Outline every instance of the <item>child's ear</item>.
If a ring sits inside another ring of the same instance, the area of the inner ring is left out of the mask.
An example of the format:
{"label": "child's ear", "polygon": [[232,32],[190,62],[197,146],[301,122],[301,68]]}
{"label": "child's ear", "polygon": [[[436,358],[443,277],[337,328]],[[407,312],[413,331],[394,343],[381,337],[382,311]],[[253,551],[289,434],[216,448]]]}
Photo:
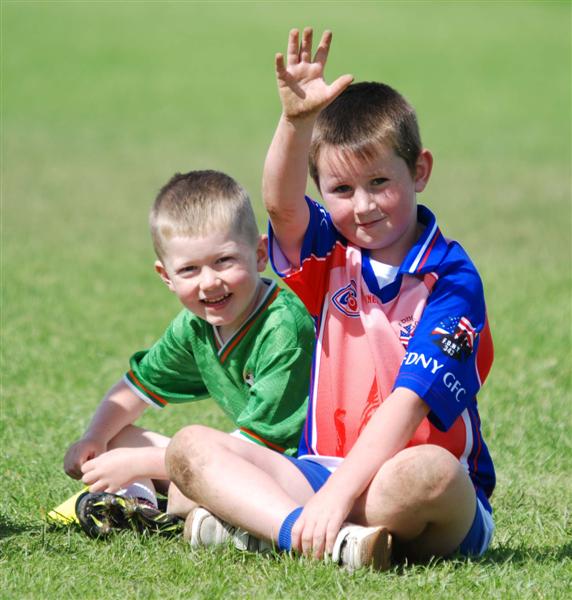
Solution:
{"label": "child's ear", "polygon": [[159,274],[160,277],[170,290],[174,292],[175,290],[172,282],[170,278],[167,270],[161,261],[157,260],[154,264],[155,271]]}
{"label": "child's ear", "polygon": [[432,171],[433,161],[433,157],[431,153],[428,149],[422,149],[416,163],[415,184],[415,191],[419,193],[424,190],[429,180]]}
{"label": "child's ear", "polygon": [[257,245],[256,253],[257,269],[258,272],[263,272],[267,266],[268,260],[268,236],[265,234],[261,234],[259,238]]}

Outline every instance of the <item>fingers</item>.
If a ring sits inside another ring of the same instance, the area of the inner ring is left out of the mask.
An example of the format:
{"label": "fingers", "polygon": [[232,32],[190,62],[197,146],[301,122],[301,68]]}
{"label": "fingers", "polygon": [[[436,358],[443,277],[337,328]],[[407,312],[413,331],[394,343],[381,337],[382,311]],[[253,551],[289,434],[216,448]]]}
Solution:
{"label": "fingers", "polygon": [[351,84],[353,80],[353,76],[348,74],[341,76],[332,83],[329,87],[329,101],[331,102],[347,88]]}
{"label": "fingers", "polygon": [[314,533],[315,525],[312,521],[308,522],[298,519],[292,530],[291,536],[292,548],[305,556],[311,556],[314,546]]}
{"label": "fingers", "polygon": [[319,63],[323,66],[325,65],[329,51],[332,38],[332,31],[326,30],[323,34],[315,54],[314,58],[314,62]]}
{"label": "fingers", "polygon": [[80,470],[74,466],[72,467],[64,467],[64,470],[67,475],[72,478],[77,480],[81,478],[82,474]]}
{"label": "fingers", "polygon": [[320,524],[315,527],[313,534],[312,545],[312,554],[314,558],[319,560],[323,557],[325,544],[325,525]]}
{"label": "fingers", "polygon": [[302,552],[301,541],[301,535],[303,528],[303,522],[300,516],[292,528],[291,533],[291,549],[297,552]]}
{"label": "fingers", "polygon": [[[313,60],[312,59],[313,30],[310,26],[303,29],[301,43],[300,40],[300,34],[298,29],[292,29],[289,33],[287,55],[287,63],[289,66],[299,64],[300,62],[313,62],[318,63],[324,66],[327,60],[332,38],[332,32],[327,30],[323,33]],[[284,64],[284,59],[281,54],[281,64]]]}
{"label": "fingers", "polygon": [[64,459],[64,470],[67,475],[75,479],[80,479],[82,475],[82,471],[81,469],[86,460],[92,458],[92,453],[88,450],[83,449],[79,453],[73,446],[71,449],[66,455]]}
{"label": "fingers", "polygon": [[101,492],[116,491],[113,489],[112,483],[106,475],[97,468],[97,465],[93,459],[83,464],[81,468],[83,475],[81,479],[84,484],[89,487],[89,491],[93,493]]}
{"label": "fingers", "polygon": [[[291,548],[307,557],[312,557],[316,559],[322,559],[324,555],[324,550],[328,549],[328,542],[331,545],[330,552],[331,553],[337,532],[336,525],[325,521],[302,520],[298,519],[293,528],[291,534]],[[333,534],[333,538],[330,542],[330,540]]]}
{"label": "fingers", "polygon": [[276,75],[281,78],[285,77],[286,72],[286,68],[284,59],[284,55],[278,52],[275,56],[275,63]]}
{"label": "fingers", "polygon": [[334,522],[330,522],[327,527],[325,539],[325,553],[331,556],[335,542],[337,536],[339,532],[341,527],[341,523]]}
{"label": "fingers", "polygon": [[303,30],[302,41],[300,49],[300,62],[311,62],[311,57],[313,34],[313,29],[308,27]]}
{"label": "fingers", "polygon": [[303,554],[304,556],[313,558],[319,560],[323,559],[325,555],[332,555],[333,550],[337,536],[343,523],[343,518],[338,514],[333,514],[329,517],[324,515],[315,520],[310,519],[302,522],[297,522],[292,531],[292,549]]}
{"label": "fingers", "polygon": [[287,59],[288,65],[298,64],[299,60],[299,31],[296,29],[292,29],[289,34],[287,54]]}
{"label": "fingers", "polygon": [[64,459],[64,470],[67,475],[75,479],[79,479],[81,476],[80,464],[78,460],[73,453],[71,456],[69,452]]}

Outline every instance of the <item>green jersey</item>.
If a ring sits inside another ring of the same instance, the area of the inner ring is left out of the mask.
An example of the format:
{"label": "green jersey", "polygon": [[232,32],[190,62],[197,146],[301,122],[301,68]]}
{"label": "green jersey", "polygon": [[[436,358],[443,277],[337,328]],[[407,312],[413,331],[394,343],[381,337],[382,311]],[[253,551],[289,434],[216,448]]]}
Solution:
{"label": "green jersey", "polygon": [[295,295],[269,280],[265,280],[268,286],[264,296],[237,332],[224,343],[212,325],[185,309],[171,323],[163,335],[150,349],[135,353],[130,360],[130,369],[125,376],[126,382],[139,397],[157,407],[194,401],[209,397],[213,398],[238,429],[241,435],[257,443],[290,455],[295,455],[306,413],[314,338],[313,322],[302,304]]}

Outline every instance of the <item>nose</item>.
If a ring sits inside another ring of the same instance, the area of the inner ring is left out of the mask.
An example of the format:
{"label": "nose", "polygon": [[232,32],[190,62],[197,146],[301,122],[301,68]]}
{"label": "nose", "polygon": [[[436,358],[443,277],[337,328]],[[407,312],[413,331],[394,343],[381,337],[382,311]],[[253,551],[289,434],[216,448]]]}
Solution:
{"label": "nose", "polygon": [[360,217],[366,215],[375,210],[376,206],[375,202],[373,198],[368,191],[360,188],[359,188],[354,191],[353,202],[354,212],[357,217]]}
{"label": "nose", "polygon": [[202,290],[209,290],[214,288],[219,285],[220,279],[216,271],[208,267],[204,267],[201,271],[200,286]]}

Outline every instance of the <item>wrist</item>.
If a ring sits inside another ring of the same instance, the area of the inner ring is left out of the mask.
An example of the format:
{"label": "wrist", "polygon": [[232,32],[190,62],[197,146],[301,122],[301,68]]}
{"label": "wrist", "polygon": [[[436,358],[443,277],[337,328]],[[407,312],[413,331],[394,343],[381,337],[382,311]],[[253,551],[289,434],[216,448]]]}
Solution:
{"label": "wrist", "polygon": [[344,472],[339,472],[339,468],[331,475],[326,484],[330,487],[330,492],[340,499],[340,502],[346,502],[353,503],[361,494],[360,486],[358,486],[356,481],[351,477],[346,477]]}
{"label": "wrist", "polygon": [[105,449],[109,441],[102,433],[95,430],[88,429],[83,435],[80,441],[84,443],[87,443],[95,445],[99,445]]}
{"label": "wrist", "polygon": [[316,121],[319,113],[319,111],[313,113],[295,114],[288,114],[283,111],[280,118],[284,125],[284,126],[297,132],[297,133],[304,132],[312,133]]}

